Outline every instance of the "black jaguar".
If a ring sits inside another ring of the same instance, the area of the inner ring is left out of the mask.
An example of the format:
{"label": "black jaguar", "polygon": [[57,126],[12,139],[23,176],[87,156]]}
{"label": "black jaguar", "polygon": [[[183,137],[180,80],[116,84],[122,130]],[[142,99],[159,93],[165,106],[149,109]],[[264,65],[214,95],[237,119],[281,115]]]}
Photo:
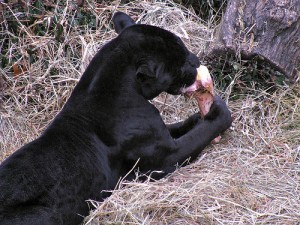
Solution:
{"label": "black jaguar", "polygon": [[[215,97],[211,110],[202,120],[197,113],[183,122],[167,126],[163,122],[157,109],[147,101],[164,92],[176,95],[182,93],[183,88],[191,85],[195,82],[196,70],[200,63],[197,57],[186,48],[180,38],[170,32],[154,26],[137,24],[126,14],[117,11],[113,18],[116,31],[119,35],[104,46],[93,58],[70,97],[61,111],[40,137],[19,149],[0,165],[0,225],[71,225],[80,224],[89,212],[89,207],[86,201],[90,199],[101,201],[107,195],[102,190],[113,190],[120,178],[125,176],[135,164],[141,173],[147,174],[152,171],[164,171],[158,174],[153,173],[154,178],[158,178],[175,170],[177,163],[181,164],[188,158],[195,159],[204,148],[216,137],[230,127],[232,121],[230,113],[225,103],[219,97]],[[126,179],[132,179],[135,175],[130,173]]]}

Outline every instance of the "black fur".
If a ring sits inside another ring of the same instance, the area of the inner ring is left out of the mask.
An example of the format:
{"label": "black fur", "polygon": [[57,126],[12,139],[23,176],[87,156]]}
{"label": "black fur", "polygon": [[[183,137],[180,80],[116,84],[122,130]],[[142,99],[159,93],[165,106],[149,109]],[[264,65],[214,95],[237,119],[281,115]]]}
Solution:
{"label": "black fur", "polygon": [[[119,36],[108,43],[94,57],[62,110],[39,138],[24,146],[13,154],[0,165],[0,225],[78,225],[90,211],[86,200],[92,199],[100,201],[107,195],[101,190],[113,190],[120,178],[126,175],[138,160],[137,166],[142,173],[156,170],[165,171],[160,176],[174,171],[176,163],[182,164],[187,158],[195,159],[204,148],[216,137],[231,125],[231,116],[224,102],[217,96],[209,115],[202,121],[197,113],[181,123],[165,126],[157,109],[147,101],[164,91],[173,94],[180,94],[182,87],[191,85],[195,81],[196,69],[199,65],[199,61],[195,55],[188,51],[180,39],[168,31],[150,25],[136,25],[130,17],[123,13],[117,12],[113,20]],[[126,179],[132,179],[134,175],[129,175]]]}

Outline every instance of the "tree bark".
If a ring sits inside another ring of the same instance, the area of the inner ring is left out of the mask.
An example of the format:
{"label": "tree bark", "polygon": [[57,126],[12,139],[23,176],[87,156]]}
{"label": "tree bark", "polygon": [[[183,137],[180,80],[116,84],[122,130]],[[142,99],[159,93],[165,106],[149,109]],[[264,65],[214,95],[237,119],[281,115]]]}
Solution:
{"label": "tree bark", "polygon": [[209,46],[207,52],[203,56],[208,62],[217,57],[228,54],[238,55],[243,59],[258,59],[268,63],[275,69],[279,71],[289,78],[291,82],[295,82],[300,76],[300,0],[228,0],[227,7],[223,19],[215,33],[215,40]]}

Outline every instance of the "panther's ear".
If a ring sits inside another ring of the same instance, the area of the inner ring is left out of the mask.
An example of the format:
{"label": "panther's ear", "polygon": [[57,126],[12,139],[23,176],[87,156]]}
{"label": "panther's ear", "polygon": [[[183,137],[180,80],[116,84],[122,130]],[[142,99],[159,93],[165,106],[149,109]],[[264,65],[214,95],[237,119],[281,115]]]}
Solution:
{"label": "panther's ear", "polygon": [[153,66],[151,65],[143,64],[138,67],[136,71],[136,79],[141,83],[142,83],[148,80],[152,80],[156,78],[157,78],[157,73],[156,75],[155,70]]}
{"label": "panther's ear", "polygon": [[131,18],[126,14],[122,12],[116,12],[112,18],[115,30],[118,34],[125,28],[135,24],[135,23],[132,18]]}

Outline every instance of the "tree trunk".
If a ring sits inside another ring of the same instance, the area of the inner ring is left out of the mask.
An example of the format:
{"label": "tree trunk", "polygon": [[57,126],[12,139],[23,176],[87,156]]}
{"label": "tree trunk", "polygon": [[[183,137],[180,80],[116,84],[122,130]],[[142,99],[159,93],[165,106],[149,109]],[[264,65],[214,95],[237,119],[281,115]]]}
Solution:
{"label": "tree trunk", "polygon": [[215,34],[215,41],[210,44],[204,56],[208,62],[217,57],[230,53],[235,55],[239,55],[242,59],[258,59],[268,63],[275,69],[281,72],[293,82],[300,78],[300,0],[229,0],[227,6],[226,10],[221,23]]}

